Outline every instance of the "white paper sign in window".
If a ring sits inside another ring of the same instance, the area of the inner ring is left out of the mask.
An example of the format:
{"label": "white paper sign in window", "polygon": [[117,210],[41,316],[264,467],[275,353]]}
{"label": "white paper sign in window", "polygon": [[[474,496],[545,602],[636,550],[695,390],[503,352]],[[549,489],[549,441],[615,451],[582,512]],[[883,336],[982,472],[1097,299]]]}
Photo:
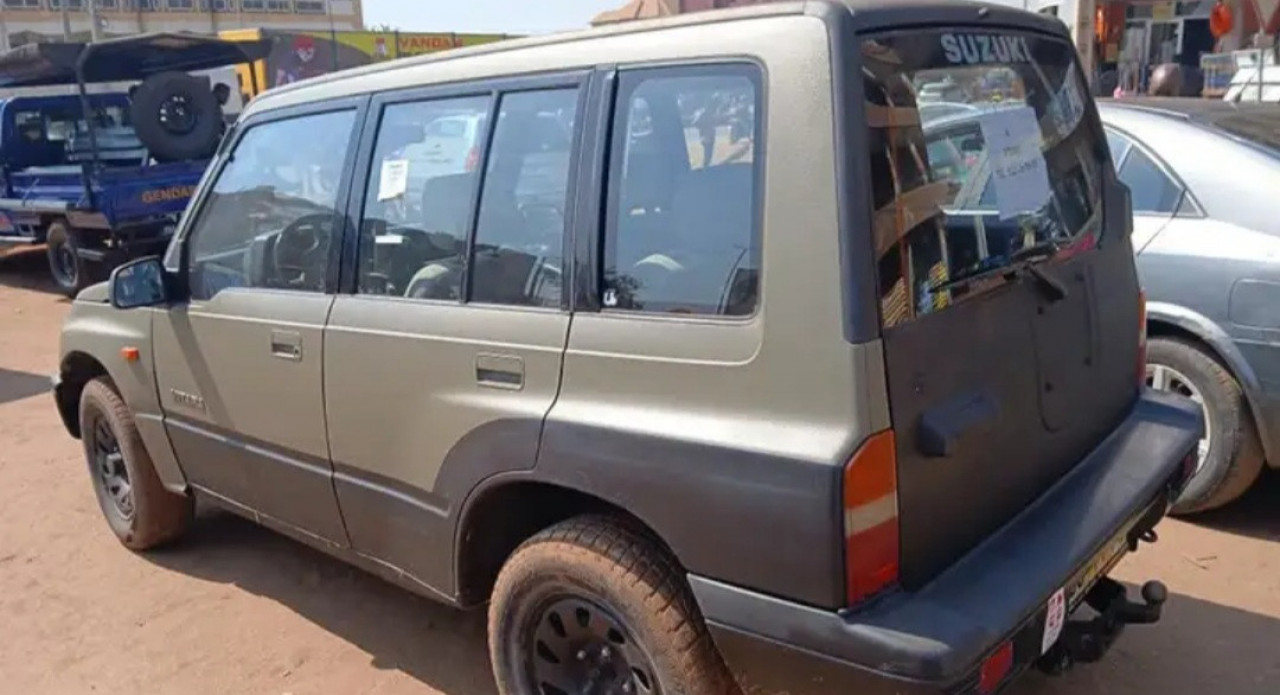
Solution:
{"label": "white paper sign in window", "polygon": [[980,118],[980,125],[985,143],[996,196],[999,218],[1003,220],[1039,210],[1047,203],[1051,195],[1046,164],[1041,149],[1041,131],[1034,108],[1029,107],[1002,108],[985,114]]}

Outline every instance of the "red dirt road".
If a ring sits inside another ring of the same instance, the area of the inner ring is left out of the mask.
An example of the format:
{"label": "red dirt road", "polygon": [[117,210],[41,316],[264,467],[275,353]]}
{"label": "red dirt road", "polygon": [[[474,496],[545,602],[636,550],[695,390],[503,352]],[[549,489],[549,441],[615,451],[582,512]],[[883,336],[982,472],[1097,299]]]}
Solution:
{"label": "red dirt road", "polygon": [[[0,492],[0,692],[30,695],[127,694],[262,694],[493,695],[480,614],[462,614],[413,596],[300,545],[228,515],[203,513],[192,537],[176,548],[146,556],[132,555],[116,543],[100,517],[77,442],[66,435],[51,403],[46,375],[55,368],[58,329],[68,306],[45,283],[43,253],[36,251],[0,256]],[[1161,541],[1126,560],[1117,574],[1128,582],[1161,577],[1172,591],[1163,622],[1155,626],[1131,628],[1103,663],[1076,669],[1065,678],[1026,677],[1013,688],[1014,695],[1271,694],[1280,692],[1280,480],[1271,476],[1241,504],[1193,524],[1169,520],[1160,527]]]}

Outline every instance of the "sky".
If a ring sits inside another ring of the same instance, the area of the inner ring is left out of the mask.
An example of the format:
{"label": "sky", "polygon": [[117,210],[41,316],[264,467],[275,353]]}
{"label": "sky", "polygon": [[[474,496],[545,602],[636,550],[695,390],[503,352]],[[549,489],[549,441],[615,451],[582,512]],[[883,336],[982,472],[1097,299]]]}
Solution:
{"label": "sky", "polygon": [[627,0],[363,0],[365,26],[387,25],[405,31],[532,34],[587,27],[591,18],[602,11],[614,9],[626,4]]}

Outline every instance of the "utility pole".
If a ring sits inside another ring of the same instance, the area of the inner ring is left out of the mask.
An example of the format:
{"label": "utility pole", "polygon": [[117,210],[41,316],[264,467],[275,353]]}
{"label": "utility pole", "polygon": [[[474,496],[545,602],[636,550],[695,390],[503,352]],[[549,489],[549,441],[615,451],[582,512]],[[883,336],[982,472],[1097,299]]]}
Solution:
{"label": "utility pole", "polygon": [[97,0],[84,0],[87,4],[90,27],[90,32],[91,42],[96,42],[100,40],[99,31],[99,22],[97,12]]}
{"label": "utility pole", "polygon": [[7,25],[2,12],[0,12],[0,53],[10,50],[9,35]]}
{"label": "utility pole", "polygon": [[1096,9],[1096,0],[1064,0],[1059,6],[1059,16],[1068,26],[1076,49],[1079,54],[1083,71],[1091,85],[1095,79],[1094,72],[1095,65],[1094,48],[1094,17]]}
{"label": "utility pole", "polygon": [[59,5],[62,23],[63,35],[64,41],[71,41],[71,23],[68,5],[68,0],[59,0]]}

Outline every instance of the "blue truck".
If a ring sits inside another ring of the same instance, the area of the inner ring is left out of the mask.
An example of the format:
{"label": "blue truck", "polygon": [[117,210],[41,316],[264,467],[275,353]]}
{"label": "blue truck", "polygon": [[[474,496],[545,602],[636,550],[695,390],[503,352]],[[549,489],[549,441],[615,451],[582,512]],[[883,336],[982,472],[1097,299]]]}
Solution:
{"label": "blue truck", "polygon": [[[252,62],[267,55],[267,42],[233,42],[193,34],[145,34],[95,43],[32,43],[0,55],[0,246],[46,244],[51,275],[61,291],[72,296],[125,261],[162,250],[219,143],[228,121],[222,109],[230,95],[227,87],[190,72]],[[89,88],[103,83],[131,85],[120,92]]]}

